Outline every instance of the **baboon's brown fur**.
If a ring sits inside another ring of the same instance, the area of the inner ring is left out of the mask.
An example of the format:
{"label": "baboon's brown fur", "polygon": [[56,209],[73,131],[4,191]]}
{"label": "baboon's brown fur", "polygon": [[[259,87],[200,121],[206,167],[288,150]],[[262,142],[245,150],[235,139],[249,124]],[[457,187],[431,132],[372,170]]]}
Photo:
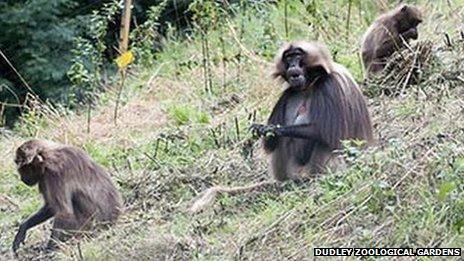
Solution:
{"label": "baboon's brown fur", "polygon": [[368,29],[363,38],[361,48],[361,53],[366,76],[372,73],[375,73],[383,69],[389,57],[397,50],[404,47],[408,43],[410,39],[418,39],[418,34],[417,27],[422,21],[422,13],[417,7],[403,4],[393,10],[378,17]]}
{"label": "baboon's brown fur", "polygon": [[73,147],[42,140],[29,140],[21,145],[16,152],[15,162],[22,181],[29,186],[37,184],[44,200],[44,206],[35,214],[22,223],[17,234],[13,244],[13,250],[17,250],[19,244],[23,242],[28,229],[54,217],[53,227],[49,247],[55,245],[56,241],[64,241],[67,232],[88,229],[91,224],[111,223],[116,220],[122,210],[122,203],[120,195],[106,170],[93,161],[83,150]]}
{"label": "baboon's brown fur", "polygon": [[264,138],[264,148],[270,157],[270,173],[276,180],[299,179],[295,174],[304,167],[313,173],[321,173],[334,155],[333,151],[342,148],[341,140],[356,139],[368,141],[372,141],[372,128],[371,121],[365,100],[358,86],[350,73],[344,66],[333,62],[327,49],[322,44],[299,41],[284,46],[277,56],[275,76],[287,81],[288,70],[292,70],[287,64],[292,59],[287,57],[295,50],[303,54],[302,60],[294,68],[298,66],[306,79],[306,85],[299,87],[288,87],[282,94],[275,106],[268,120],[268,125],[281,126],[285,129],[286,135],[272,135]]}

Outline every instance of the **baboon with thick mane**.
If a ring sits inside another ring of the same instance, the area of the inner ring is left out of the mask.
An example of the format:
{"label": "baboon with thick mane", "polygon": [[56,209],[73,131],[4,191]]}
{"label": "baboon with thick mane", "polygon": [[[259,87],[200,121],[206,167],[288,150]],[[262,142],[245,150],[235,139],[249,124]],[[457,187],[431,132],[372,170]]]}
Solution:
{"label": "baboon with thick mane", "polygon": [[278,54],[276,60],[276,67],[273,76],[281,79],[287,83],[288,87],[282,94],[273,109],[268,121],[268,125],[253,124],[250,129],[257,136],[263,137],[264,150],[269,154],[269,169],[272,179],[247,186],[231,187],[217,186],[210,188],[196,198],[189,210],[193,213],[201,211],[214,202],[216,196],[221,193],[236,194],[256,190],[263,187],[276,184],[276,181],[293,180],[299,180],[303,169],[313,173],[321,173],[335,155],[334,150],[342,149],[342,140],[353,139],[363,140],[368,143],[372,141],[372,124],[364,97],[349,71],[341,65],[333,62],[327,49],[322,44],[310,42],[299,41],[284,45]]}
{"label": "baboon with thick mane", "polygon": [[311,173],[321,173],[334,155],[333,151],[342,148],[341,140],[356,139],[372,142],[372,128],[371,121],[365,100],[358,86],[349,71],[343,66],[332,61],[329,52],[322,44],[302,41],[286,44],[277,55],[274,76],[281,79],[287,83],[288,87],[282,94],[274,107],[266,125],[255,124],[252,129],[256,134],[263,137],[264,150],[270,155],[270,173],[273,178],[280,181],[288,179],[299,179],[298,173],[307,168]]}
{"label": "baboon with thick mane", "polygon": [[39,190],[43,197],[44,205],[38,212],[27,219],[20,226],[13,243],[13,249],[15,253],[25,239],[27,230],[54,217],[52,233],[47,248],[52,248],[56,245],[56,241],[63,241],[67,236],[68,232],[77,231],[90,228],[92,223],[107,224],[115,221],[122,211],[122,203],[120,195],[106,170],[93,161],[85,152],[80,149],[43,140],[32,139],[22,144],[16,151],[15,162],[22,181],[30,187],[38,184]]}
{"label": "baboon with thick mane", "polygon": [[393,10],[378,17],[368,29],[364,35],[361,46],[361,53],[366,76],[381,71],[385,66],[388,58],[396,51],[404,47],[409,40],[418,38],[417,26],[422,22],[422,15],[420,10],[414,6],[403,4]]}

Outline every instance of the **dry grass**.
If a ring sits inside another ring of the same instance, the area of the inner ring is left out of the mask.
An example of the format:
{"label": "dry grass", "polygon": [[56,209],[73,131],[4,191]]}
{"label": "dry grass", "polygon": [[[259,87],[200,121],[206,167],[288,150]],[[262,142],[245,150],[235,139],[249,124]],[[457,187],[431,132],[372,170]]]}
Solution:
{"label": "dry grass", "polygon": [[384,70],[367,80],[365,91],[370,97],[375,97],[384,94],[388,96],[396,96],[404,93],[407,88],[421,86],[422,90],[425,95],[438,85],[442,85],[441,82],[447,81],[450,87],[454,87],[459,86],[464,83],[463,63],[464,39],[457,41],[454,45],[435,45],[430,41],[422,41],[415,43],[400,51],[395,52],[387,64]]}
{"label": "dry grass", "polygon": [[[461,222],[464,211],[462,181],[464,177],[464,121],[463,42],[454,36],[451,48],[444,43],[440,29],[447,30],[459,21],[464,10],[462,6],[450,9],[445,3],[426,3],[425,8],[429,15],[421,29],[428,42],[419,42],[395,57],[382,78],[364,84],[363,89],[369,96],[369,108],[373,119],[377,143],[364,152],[349,146],[344,153],[347,167],[301,184],[288,183],[281,186],[234,196],[223,195],[207,210],[195,216],[187,212],[190,203],[200,192],[214,185],[244,185],[268,179],[266,161],[259,144],[246,131],[251,122],[264,122],[282,87],[269,78],[269,64],[252,52],[252,38],[240,46],[242,53],[249,56],[240,64],[240,77],[235,63],[228,63],[225,73],[226,87],[222,86],[224,72],[220,65],[212,66],[213,93],[204,92],[201,66],[185,69],[163,62],[143,80],[141,91],[128,87],[127,99],[120,111],[120,120],[116,128],[112,121],[112,102],[100,106],[93,113],[90,134],[85,133],[87,117],[42,109],[37,112],[41,116],[28,118],[21,133],[1,138],[2,154],[0,160],[6,175],[0,181],[0,209],[7,213],[1,216],[0,259],[12,259],[9,246],[19,221],[33,211],[41,203],[35,191],[24,189],[15,175],[11,160],[13,150],[25,137],[25,133],[85,147],[94,158],[112,171],[125,199],[126,211],[116,226],[93,237],[64,245],[53,257],[60,260],[120,260],[130,258],[137,260],[221,260],[246,259],[309,260],[315,246],[334,247],[410,246],[415,247],[461,247],[464,243]],[[47,235],[47,227],[32,231],[20,253],[22,258],[48,258],[33,248],[43,244]],[[367,25],[356,21],[352,26],[356,33],[340,44],[349,46],[337,56],[354,65],[351,70],[358,70],[354,43]],[[179,52],[189,61],[198,61],[202,59],[198,41],[187,40]],[[331,41],[332,50],[340,47],[338,41]],[[220,55],[220,50],[213,49],[212,56]],[[189,121],[181,121],[185,115],[190,116]],[[208,115],[207,121],[199,115]]]}

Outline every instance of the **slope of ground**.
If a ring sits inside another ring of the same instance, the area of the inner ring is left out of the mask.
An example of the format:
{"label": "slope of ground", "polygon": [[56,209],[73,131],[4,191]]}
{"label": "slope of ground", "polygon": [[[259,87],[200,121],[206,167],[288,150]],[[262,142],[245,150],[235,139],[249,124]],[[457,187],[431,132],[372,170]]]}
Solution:
{"label": "slope of ground", "polygon": [[[134,68],[126,87],[117,127],[113,121],[114,95],[111,91],[103,95],[101,106],[93,110],[88,133],[86,116],[38,105],[26,116],[20,126],[0,138],[0,210],[0,260],[11,259],[10,246],[19,222],[40,207],[40,198],[35,188],[28,188],[19,181],[12,162],[14,149],[25,139],[35,137],[51,139],[85,148],[95,160],[111,170],[125,200],[126,210],[116,226],[91,238],[68,243],[52,256],[58,259],[127,260],[192,259],[196,260],[267,259],[310,259],[313,247],[438,247],[462,247],[464,243],[464,72],[464,42],[456,25],[461,24],[464,13],[464,1],[449,4],[445,1],[417,1],[427,16],[420,28],[420,40],[431,41],[435,63],[425,68],[417,84],[407,86],[404,82],[368,83],[361,86],[369,96],[369,107],[375,128],[376,144],[364,152],[348,146],[344,155],[348,163],[346,169],[318,177],[308,184],[285,184],[281,187],[237,196],[221,196],[211,208],[197,215],[187,213],[187,208],[197,194],[213,185],[243,185],[268,178],[265,158],[258,141],[252,139],[246,128],[253,122],[264,122],[283,87],[270,78],[272,55],[285,39],[311,39],[326,42],[337,61],[347,66],[361,83],[362,72],[358,57],[360,37],[377,12],[373,3],[352,4],[349,35],[346,30],[347,4],[343,1],[313,1],[314,5],[290,1],[286,33],[284,6],[258,4],[249,6],[233,18],[226,16],[218,30],[211,30],[208,35],[209,57],[205,71],[203,60],[201,36],[195,34],[186,40],[166,38],[164,51],[158,54],[156,68]],[[47,257],[37,249],[46,242],[50,224],[32,230],[19,254],[22,259]],[[384,88],[399,90],[397,95],[385,96],[375,91]],[[452,45],[448,46],[443,40],[444,33],[450,34]]]}

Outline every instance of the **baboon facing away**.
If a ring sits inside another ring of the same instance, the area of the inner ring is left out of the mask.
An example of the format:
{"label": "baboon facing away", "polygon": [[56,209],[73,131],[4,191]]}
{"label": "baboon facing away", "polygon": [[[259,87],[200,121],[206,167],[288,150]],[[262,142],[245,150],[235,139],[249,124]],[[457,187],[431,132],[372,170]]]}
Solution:
{"label": "baboon facing away", "polygon": [[404,47],[409,40],[418,38],[417,26],[422,22],[422,15],[420,11],[417,7],[403,4],[393,10],[378,17],[368,29],[364,35],[361,46],[361,53],[366,76],[381,71],[385,66],[389,57],[396,51]]}
{"label": "baboon facing away", "polygon": [[41,140],[29,140],[21,145],[16,151],[15,162],[22,181],[30,187],[38,183],[39,190],[43,197],[44,205],[39,211],[21,224],[14,240],[12,249],[16,252],[20,245],[25,239],[27,230],[53,217],[53,228],[47,248],[50,249],[56,246],[55,242],[65,240],[69,232],[82,230],[90,228],[93,223],[102,224],[108,224],[116,220],[122,210],[121,198],[110,177],[104,169],[93,161],[85,152],[77,148]]}

